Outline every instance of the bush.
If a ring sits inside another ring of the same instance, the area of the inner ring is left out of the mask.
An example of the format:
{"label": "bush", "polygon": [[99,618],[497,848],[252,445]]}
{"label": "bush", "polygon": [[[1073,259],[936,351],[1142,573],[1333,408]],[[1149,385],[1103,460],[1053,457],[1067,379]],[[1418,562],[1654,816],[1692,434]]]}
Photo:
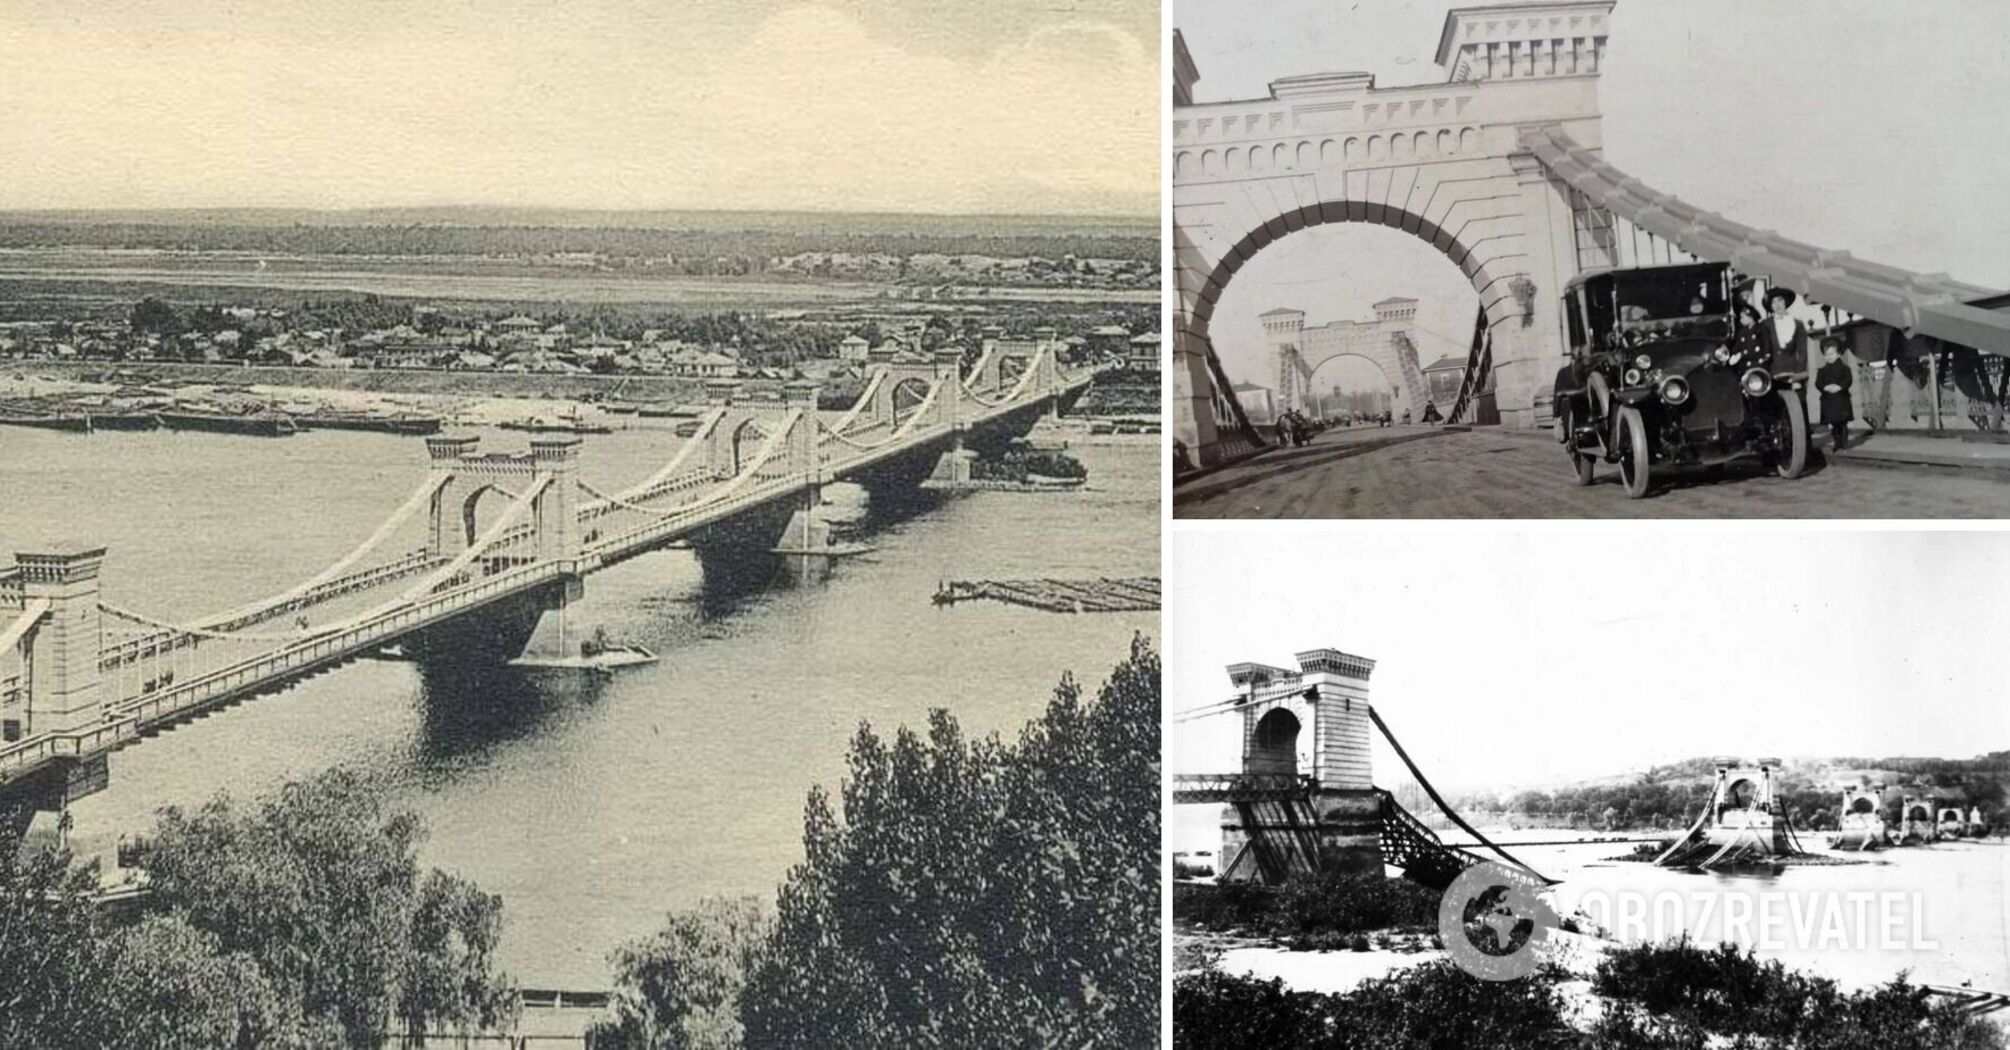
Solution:
{"label": "bush", "polygon": [[[1494,983],[1471,976],[1447,960],[1428,963],[1339,995],[1293,992],[1280,983],[1212,972],[1180,977],[1173,984],[1174,1047],[1179,1048],[1295,1047],[1373,1050],[1475,1049],[1480,1050],[1899,1050],[2001,1050],[2003,1036],[1993,1025],[1943,1004],[1928,1004],[1924,991],[1899,980],[1870,992],[1842,996],[1830,982],[1755,961],[1735,948],[1725,953],[1678,945],[1621,950],[1625,961],[1599,976],[1600,994],[1617,989],[1630,993],[1612,1000],[1587,1033],[1570,1028],[1557,984],[1562,972],[1546,967],[1527,979]],[[1702,1023],[1696,1005],[1707,1001],[1713,1024]],[[1670,1012],[1658,1012],[1634,991],[1650,996]],[[1760,1001],[1768,994],[1783,996],[1776,1004]],[[1754,986],[1727,992],[1739,980]]]}
{"label": "bush", "polygon": [[1210,884],[1175,883],[1173,887],[1173,916],[1175,921],[1214,931],[1246,930],[1267,933],[1276,907],[1276,890],[1248,882]]}
{"label": "bush", "polygon": [[1288,991],[1280,980],[1261,981],[1214,972],[1175,978],[1173,1002],[1173,1045],[1176,1050],[1210,1050],[1233,1047],[1309,1047],[1332,1042],[1325,1023],[1324,996]]}
{"label": "bush", "polygon": [[1656,1031],[1659,1037],[1688,1039],[1694,1032],[1746,1038],[1756,1047],[1792,1047],[1798,1050],[1846,1050],[1873,1046],[1882,1050],[1974,1050],[2003,1046],[2001,1034],[1989,1022],[1962,1014],[1948,1002],[1934,1003],[1925,989],[1910,985],[1903,975],[1871,992],[1842,993],[1833,980],[1789,969],[1777,961],[1761,960],[1749,949],[1727,944],[1706,950],[1684,939],[1666,944],[1645,944],[1616,949],[1601,963],[1593,982],[1593,992],[1663,1018],[1658,1029],[1627,1016],[1613,1020],[1613,1039],[1631,1028]]}
{"label": "bush", "polygon": [[1447,962],[1434,962],[1383,980],[1368,980],[1352,993],[1337,995],[1290,992],[1278,980],[1263,981],[1215,973],[1178,978],[1174,986],[1174,1044],[1175,1048],[1292,1047],[1331,1048],[1458,1048],[1474,1050],[1556,1050],[1583,1046],[1581,1036],[1565,1024],[1561,1000],[1550,977],[1542,974],[1522,981],[1494,982],[1477,979]]}
{"label": "bush", "polygon": [[1328,872],[1289,880],[1278,893],[1269,931],[1281,936],[1329,931],[1348,933],[1378,930],[1393,927],[1423,927],[1436,925],[1440,895],[1426,887],[1401,879],[1392,879],[1377,873]]}
{"label": "bush", "polygon": [[1322,935],[1343,935],[1393,928],[1430,927],[1436,925],[1439,894],[1418,884],[1368,873],[1329,872],[1294,878],[1278,889],[1243,882],[1214,885],[1174,885],[1174,919],[1201,928],[1222,931],[1238,929],[1292,940],[1299,948],[1325,940]]}

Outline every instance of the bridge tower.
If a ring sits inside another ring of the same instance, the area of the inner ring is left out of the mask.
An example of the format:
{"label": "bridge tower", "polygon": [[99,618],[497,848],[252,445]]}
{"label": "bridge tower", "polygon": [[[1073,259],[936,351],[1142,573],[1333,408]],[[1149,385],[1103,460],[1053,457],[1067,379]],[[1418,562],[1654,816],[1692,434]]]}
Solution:
{"label": "bridge tower", "polygon": [[1722,759],[1717,765],[1711,798],[1691,829],[1654,859],[1657,866],[1707,869],[1799,853],[1784,802],[1779,798],[1776,778],[1777,760],[1765,759],[1751,765]]}
{"label": "bridge tower", "polygon": [[1297,671],[1248,662],[1230,665],[1229,678],[1246,697],[1240,709],[1244,776],[1256,779],[1297,778],[1309,788],[1305,798],[1274,797],[1252,802],[1233,802],[1223,808],[1220,878],[1225,881],[1280,881],[1294,873],[1333,869],[1377,873],[1382,871],[1380,800],[1374,787],[1370,751],[1369,680],[1375,661],[1324,647],[1297,654]]}
{"label": "bridge tower", "polygon": [[977,455],[965,446],[969,426],[965,419],[962,372],[962,354],[959,349],[944,347],[935,351],[934,362],[935,377],[942,392],[937,398],[941,421],[949,425],[953,435],[951,448],[942,454],[928,479],[928,484],[952,487],[970,482],[972,475],[971,464]]}
{"label": "bridge tower", "polygon": [[1852,784],[1845,786],[1839,819],[1839,832],[1833,844],[1835,848],[1861,850],[1882,848],[1888,841],[1886,826],[1883,819],[1880,802],[1883,788],[1881,784],[1864,787]]}
{"label": "bridge tower", "polygon": [[533,501],[532,517],[536,534],[539,559],[575,565],[582,554],[577,513],[578,465],[580,438],[575,434],[533,436],[531,444],[533,480],[551,480]]}
{"label": "bridge tower", "polygon": [[41,616],[29,620],[18,642],[24,698],[19,735],[72,731],[102,720],[104,685],[100,664],[102,641],[99,572],[106,548],[66,543],[41,552],[21,552],[16,555],[22,591],[24,617]]}
{"label": "bridge tower", "polygon": [[531,559],[559,566],[562,572],[551,593],[539,599],[543,604],[524,651],[538,655],[565,655],[577,649],[577,639],[564,628],[565,607],[585,594],[582,567],[584,546],[578,523],[578,461],[581,439],[569,434],[533,435],[529,453],[481,453],[477,436],[447,435],[427,437],[427,450],[436,486],[430,502],[429,551],[438,558],[461,555],[476,538],[474,516],[477,502],[489,489],[531,501],[523,520],[530,530],[529,549],[500,545],[476,561],[476,571],[486,563],[514,564]]}
{"label": "bridge tower", "polygon": [[462,462],[474,455],[479,443],[478,436],[464,435],[429,435],[425,440],[435,488],[430,503],[429,550],[436,557],[452,557],[465,548],[467,542],[462,514],[456,509],[461,506],[460,491],[469,487],[464,484]]}
{"label": "bridge tower", "polygon": [[813,381],[804,379],[789,382],[784,388],[786,403],[791,410],[799,413],[787,438],[790,473],[804,482],[800,504],[791,515],[775,548],[776,552],[789,555],[788,564],[799,579],[814,578],[827,568],[832,547],[830,526],[819,511],[822,504],[822,487],[825,481],[818,443],[817,408],[821,387]]}

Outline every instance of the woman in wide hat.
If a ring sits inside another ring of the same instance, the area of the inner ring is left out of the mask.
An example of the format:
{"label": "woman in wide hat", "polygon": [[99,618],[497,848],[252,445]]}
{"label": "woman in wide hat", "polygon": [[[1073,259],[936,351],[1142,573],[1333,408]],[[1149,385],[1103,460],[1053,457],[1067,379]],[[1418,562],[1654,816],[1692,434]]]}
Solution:
{"label": "woman in wide hat", "polygon": [[1757,325],[1759,349],[1770,359],[1773,373],[1804,374],[1808,371],[1808,333],[1804,325],[1788,313],[1796,298],[1794,291],[1775,285],[1767,290],[1765,300],[1770,314]]}

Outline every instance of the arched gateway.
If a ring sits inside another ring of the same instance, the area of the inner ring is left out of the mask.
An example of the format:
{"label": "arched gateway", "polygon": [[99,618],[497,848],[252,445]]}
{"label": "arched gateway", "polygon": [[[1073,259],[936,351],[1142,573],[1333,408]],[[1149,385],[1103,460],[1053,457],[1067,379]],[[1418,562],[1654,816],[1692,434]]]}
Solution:
{"label": "arched gateway", "polygon": [[1215,304],[1238,269],[1270,242],[1308,226],[1347,222],[1378,224],[1410,233],[1440,250],[1466,274],[1479,297],[1491,346],[1497,400],[1504,424],[1534,426],[1561,356],[1554,311],[1537,306],[1580,268],[1578,241],[1589,221],[1574,218],[1572,192],[1527,153],[1521,133],[1531,126],[1555,126],[1581,146],[1595,151],[1602,143],[1597,88],[1613,0],[1458,9],[1448,13],[1436,58],[1450,72],[1446,83],[1380,89],[1366,73],[1323,73],[1275,80],[1266,99],[1192,105],[1191,88],[1201,75],[1176,34],[1172,149],[1175,276],[1179,295],[1175,339],[1175,434],[1194,468],[1233,456],[1247,421],[1213,394],[1225,382],[1208,330]]}
{"label": "arched gateway", "polygon": [[1371,321],[1338,320],[1307,328],[1303,311],[1285,308],[1271,309],[1260,316],[1268,347],[1278,361],[1277,409],[1307,409],[1317,393],[1312,389],[1313,376],[1325,365],[1346,356],[1373,364],[1383,377],[1395,411],[1408,411],[1414,419],[1422,419],[1428,394],[1412,336],[1417,300],[1397,297],[1374,303],[1375,318]]}

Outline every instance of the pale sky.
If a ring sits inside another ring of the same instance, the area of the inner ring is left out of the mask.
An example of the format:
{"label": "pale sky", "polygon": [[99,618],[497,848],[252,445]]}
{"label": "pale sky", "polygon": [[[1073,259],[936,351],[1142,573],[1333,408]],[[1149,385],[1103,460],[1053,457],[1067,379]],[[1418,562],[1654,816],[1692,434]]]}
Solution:
{"label": "pale sky", "polygon": [[[1639,770],[1656,763],[1697,756],[1787,757],[1839,755],[1968,757],[2010,747],[2010,713],[2002,677],[2001,583],[2010,577],[2010,534],[1967,532],[1817,532],[1777,529],[1702,532],[1657,523],[1505,533],[1411,522],[1398,529],[1264,529],[1261,539],[1221,529],[1169,533],[1165,666],[1167,707],[1173,713],[1234,695],[1223,668],[1244,659],[1294,669],[1293,653],[1326,646],[1375,659],[1371,699],[1432,782],[1444,789],[1541,785]],[[1232,720],[1218,717],[1167,726],[1168,772],[1234,772],[1240,746]],[[1385,747],[1374,754],[1379,779],[1390,782],[1399,768]]]}
{"label": "pale sky", "polygon": [[[1979,0],[1910,4],[1860,0],[1618,0],[1600,86],[1606,159],[1652,186],[1745,223],[1872,260],[2004,288],[2010,283],[2010,145],[1996,101],[2010,97],[2010,4]],[[1446,73],[1432,63],[1448,3],[1443,0],[1269,0],[1261,5],[1179,0],[1172,16],[1202,75],[1194,91],[1198,102],[1267,97],[1269,82],[1286,76],[1332,70],[1366,70],[1383,86],[1442,81]],[[1420,298],[1419,321],[1468,340],[1476,303],[1463,279],[1433,251],[1389,251],[1378,230],[1325,226],[1274,244],[1241,271],[1219,302],[1211,330],[1230,376],[1274,385],[1255,315],[1281,304],[1307,310],[1309,323],[1369,315],[1368,303],[1395,294]]]}
{"label": "pale sky", "polygon": [[1157,215],[1160,92],[1157,0],[1001,0],[979,4],[868,0],[815,4],[783,0],[394,2],[390,0],[271,0],[233,5],[144,0],[90,6],[63,0],[6,0],[0,7],[0,208],[243,206],[340,207],[454,204],[700,209],[783,209]]}

